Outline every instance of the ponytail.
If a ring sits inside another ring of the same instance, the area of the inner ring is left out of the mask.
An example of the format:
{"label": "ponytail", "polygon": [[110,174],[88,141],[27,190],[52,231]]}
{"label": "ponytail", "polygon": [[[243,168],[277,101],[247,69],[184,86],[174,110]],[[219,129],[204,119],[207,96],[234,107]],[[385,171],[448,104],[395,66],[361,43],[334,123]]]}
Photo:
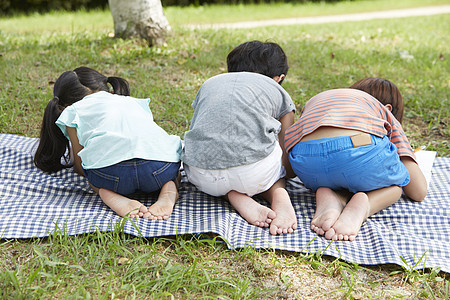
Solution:
{"label": "ponytail", "polygon": [[[54,97],[47,105],[45,110],[40,133],[40,140],[34,159],[34,164],[43,171],[48,172],[55,172],[64,168],[68,168],[72,166],[70,162],[70,147],[69,142],[55,123],[62,111],[62,107],[60,106],[58,97]],[[62,158],[64,159],[64,164],[60,163]]]}
{"label": "ponytail", "polygon": [[59,128],[55,123],[61,114],[64,108],[73,104],[94,92],[103,91],[109,92],[109,88],[108,83],[112,86],[114,93],[120,95],[129,96],[130,92],[128,83],[125,79],[118,77],[107,77],[92,69],[87,67],[80,67],[73,70],[62,73],[55,83],[53,92],[54,97],[48,104],[45,110],[40,135],[40,141],[34,159],[35,165],[40,169],[46,172],[55,172],[72,166],[70,155],[70,143]]}
{"label": "ponytail", "polygon": [[128,96],[130,95],[130,91],[128,82],[124,79],[119,77],[107,77],[107,81],[113,88],[114,94]]}

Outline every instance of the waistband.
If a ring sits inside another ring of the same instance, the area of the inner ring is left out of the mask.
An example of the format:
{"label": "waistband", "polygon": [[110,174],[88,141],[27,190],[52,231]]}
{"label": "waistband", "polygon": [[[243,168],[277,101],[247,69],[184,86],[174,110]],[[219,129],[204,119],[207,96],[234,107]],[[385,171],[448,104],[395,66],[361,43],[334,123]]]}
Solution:
{"label": "waistband", "polygon": [[297,153],[308,154],[329,153],[336,152],[352,148],[357,148],[362,146],[371,145],[371,144],[376,145],[383,141],[384,138],[369,134],[365,133],[351,136],[343,136],[324,138],[315,140],[305,141],[300,142],[295,146],[298,146],[296,150]]}

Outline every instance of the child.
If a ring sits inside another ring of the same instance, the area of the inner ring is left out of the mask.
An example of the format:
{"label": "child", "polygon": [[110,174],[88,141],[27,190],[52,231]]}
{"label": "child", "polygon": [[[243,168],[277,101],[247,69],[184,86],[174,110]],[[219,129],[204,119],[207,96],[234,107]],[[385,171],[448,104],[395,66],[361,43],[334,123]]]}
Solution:
{"label": "child", "polygon": [[[118,77],[107,77],[88,67],[80,67],[72,71],[66,71],[56,81],[54,87],[54,97],[48,104],[45,110],[40,136],[40,142],[34,160],[36,166],[46,172],[54,172],[72,166],[78,174],[86,176],[93,189],[99,194],[104,203],[122,217],[127,215],[132,218],[142,217],[158,220],[168,219],[178,197],[175,181],[179,173],[181,149],[180,137],[169,135],[153,121],[153,117],[148,105],[150,100],[129,97],[128,81]],[[123,196],[138,190],[148,193],[160,190],[158,199],[149,209],[138,201]],[[112,86],[114,93],[110,93],[108,83]]]}
{"label": "child", "polygon": [[[217,75],[207,80],[200,88],[192,105],[195,111],[190,128],[185,134],[185,146],[182,158],[189,181],[202,191],[216,197],[224,196],[248,223],[261,227],[270,227],[271,235],[291,233],[297,228],[296,216],[289,196],[285,188],[284,178],[286,171],[291,173],[287,156],[283,150],[285,129],[293,124],[295,107],[289,95],[280,85],[288,71],[287,57],[278,44],[252,41],[241,44],[230,52],[227,58],[228,73]],[[271,203],[271,208],[261,205],[250,197],[260,194]]]}
{"label": "child", "polygon": [[[316,192],[316,212],[311,224],[312,230],[328,239],[337,240],[354,240],[363,222],[370,216],[396,202],[400,197],[403,189],[406,195],[416,201],[421,201],[425,198],[427,191],[426,181],[415,160],[413,152],[400,124],[390,111],[393,107],[389,102],[394,98],[397,102],[396,108],[403,107],[401,96],[396,86],[387,80],[376,78],[369,78],[354,85],[355,89],[336,89],[323,92],[310,99],[306,104],[299,119],[286,133],[286,147],[293,170],[306,186]],[[362,90],[371,91],[380,101]],[[396,111],[401,120],[403,113]]]}

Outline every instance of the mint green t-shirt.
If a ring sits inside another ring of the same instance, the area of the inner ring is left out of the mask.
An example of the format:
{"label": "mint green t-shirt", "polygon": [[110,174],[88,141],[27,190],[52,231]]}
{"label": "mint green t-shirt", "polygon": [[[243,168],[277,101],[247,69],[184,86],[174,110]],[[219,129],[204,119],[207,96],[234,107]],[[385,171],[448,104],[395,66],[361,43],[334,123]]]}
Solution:
{"label": "mint green t-shirt", "polygon": [[149,106],[150,99],[139,99],[131,97],[112,94],[107,92],[96,92],[85,97],[81,100],[65,108],[56,122],[57,125],[68,139],[66,127],[76,127],[80,145],[84,147],[78,154],[82,161],[83,169],[95,169],[110,166],[123,161],[135,158],[172,162],[179,162],[182,149],[181,142],[179,136],[169,135],[153,121],[153,116]]}

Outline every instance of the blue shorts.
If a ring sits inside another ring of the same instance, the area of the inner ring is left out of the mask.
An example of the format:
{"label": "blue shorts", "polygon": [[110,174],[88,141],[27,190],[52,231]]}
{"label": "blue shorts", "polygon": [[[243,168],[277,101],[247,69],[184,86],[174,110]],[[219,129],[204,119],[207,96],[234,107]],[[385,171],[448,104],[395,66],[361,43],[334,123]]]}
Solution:
{"label": "blue shorts", "polygon": [[107,189],[123,195],[127,195],[139,191],[149,193],[160,190],[164,184],[171,180],[175,180],[178,175],[180,163],[158,161],[138,159],[132,159],[110,166],[97,169],[83,169],[85,175],[89,181],[94,187]]}
{"label": "blue shorts", "polygon": [[289,153],[289,159],[293,170],[307,188],[315,191],[320,187],[328,187],[334,190],[346,189],[353,193],[360,192],[370,191],[390,186],[404,186],[408,184],[410,180],[409,173],[397,154],[397,149],[395,145],[389,141],[388,137],[381,138],[371,134],[372,144],[356,147],[354,147],[350,136],[334,137],[301,142],[297,143]]}

